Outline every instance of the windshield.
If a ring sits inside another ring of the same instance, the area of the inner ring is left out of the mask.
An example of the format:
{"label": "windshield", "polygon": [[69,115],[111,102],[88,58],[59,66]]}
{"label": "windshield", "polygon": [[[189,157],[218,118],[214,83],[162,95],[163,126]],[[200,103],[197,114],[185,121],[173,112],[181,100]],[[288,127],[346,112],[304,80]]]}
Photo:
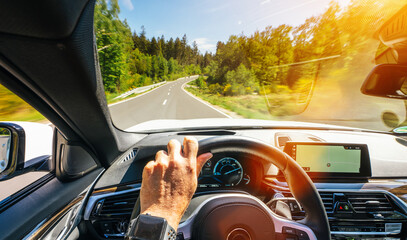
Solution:
{"label": "windshield", "polygon": [[[273,0],[177,1],[166,1],[98,0],[95,13],[95,27],[100,65],[107,99],[113,122],[120,129],[134,131],[181,126],[179,122],[168,120],[198,119],[201,127],[214,121],[201,119],[215,118],[218,125],[222,125],[224,120],[229,118],[303,122],[334,125],[384,131],[389,131],[407,125],[406,114],[407,101],[369,96],[361,94],[361,86],[374,66],[385,63],[400,63],[400,53],[381,40],[378,33],[383,25],[407,4],[406,0],[295,0],[277,1]],[[398,20],[396,28],[407,29],[407,13]]]}

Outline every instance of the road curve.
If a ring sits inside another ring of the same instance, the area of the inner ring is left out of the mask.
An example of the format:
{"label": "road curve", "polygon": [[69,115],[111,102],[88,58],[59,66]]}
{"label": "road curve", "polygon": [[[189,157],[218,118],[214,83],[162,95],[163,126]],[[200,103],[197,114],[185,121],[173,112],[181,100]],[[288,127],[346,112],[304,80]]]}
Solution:
{"label": "road curve", "polygon": [[172,82],[169,82],[153,90],[126,101],[120,102],[109,106],[112,119],[115,126],[121,129],[126,129],[140,123],[151,120],[164,119],[183,119],[206,118],[225,118],[229,116],[210,106],[194,97],[183,89],[183,85],[188,82],[197,78],[198,77],[192,77],[188,78],[182,78]]}

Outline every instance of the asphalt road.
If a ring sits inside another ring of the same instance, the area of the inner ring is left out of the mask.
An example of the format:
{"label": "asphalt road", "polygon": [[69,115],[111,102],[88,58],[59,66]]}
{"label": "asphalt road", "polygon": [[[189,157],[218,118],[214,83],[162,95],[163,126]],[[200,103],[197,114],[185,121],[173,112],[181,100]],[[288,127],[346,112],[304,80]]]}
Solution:
{"label": "asphalt road", "polygon": [[169,82],[157,88],[129,100],[110,105],[109,107],[113,122],[119,129],[126,129],[140,123],[151,120],[164,119],[183,119],[206,118],[225,118],[229,116],[201,101],[189,94],[182,88],[184,84],[197,78],[197,76],[194,77],[182,78],[172,82]]}

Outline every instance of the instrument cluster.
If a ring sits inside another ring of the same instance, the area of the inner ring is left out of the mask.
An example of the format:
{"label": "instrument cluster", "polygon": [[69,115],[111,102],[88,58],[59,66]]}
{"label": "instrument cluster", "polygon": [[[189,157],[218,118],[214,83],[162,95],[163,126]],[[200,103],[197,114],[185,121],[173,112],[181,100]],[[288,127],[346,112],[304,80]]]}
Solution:
{"label": "instrument cluster", "polygon": [[241,186],[245,186],[252,185],[259,173],[256,173],[255,161],[251,161],[245,158],[237,156],[223,155],[224,154],[216,156],[216,155],[205,163],[198,178],[198,188],[225,188]]}

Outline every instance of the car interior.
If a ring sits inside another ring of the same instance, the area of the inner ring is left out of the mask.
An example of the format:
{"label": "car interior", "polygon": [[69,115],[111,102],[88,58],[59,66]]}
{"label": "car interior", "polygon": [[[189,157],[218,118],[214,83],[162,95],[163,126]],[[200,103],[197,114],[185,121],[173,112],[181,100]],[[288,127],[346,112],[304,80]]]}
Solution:
{"label": "car interior", "polygon": [[[0,239],[123,239],[131,220],[136,216],[144,166],[153,159],[158,150],[165,150],[170,139],[181,141],[187,136],[194,136],[199,142],[199,153],[211,152],[214,157],[205,163],[199,176],[197,190],[179,225],[176,239],[274,239],[278,240],[381,239],[407,239],[407,136],[405,132],[386,132],[324,124],[279,121],[226,119],[221,122],[215,119],[200,120],[172,120],[171,124],[177,127],[135,132],[121,130],[114,125],[106,100],[98,59],[93,24],[95,0],[44,0],[39,2],[29,1],[7,1],[0,4],[0,83],[41,112],[53,125],[52,156],[46,161],[50,173],[0,203]],[[380,85],[391,81],[389,75],[397,70],[382,65],[371,72],[362,88],[362,93],[372,96],[389,96],[406,100],[405,94],[395,90],[401,83],[385,88]],[[406,66],[399,65],[400,74],[394,74],[391,79],[407,77]],[[0,123],[22,138],[17,126]],[[16,161],[15,170],[23,163]]]}

